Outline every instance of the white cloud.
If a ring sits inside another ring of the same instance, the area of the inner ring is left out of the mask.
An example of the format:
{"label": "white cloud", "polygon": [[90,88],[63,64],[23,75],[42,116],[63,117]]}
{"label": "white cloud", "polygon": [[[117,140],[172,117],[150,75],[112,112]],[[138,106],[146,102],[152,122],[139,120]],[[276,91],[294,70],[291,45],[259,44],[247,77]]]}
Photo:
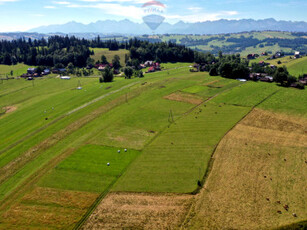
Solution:
{"label": "white cloud", "polygon": [[55,9],[57,7],[53,6],[44,6],[44,8],[49,9]]}
{"label": "white cloud", "polygon": [[238,15],[238,12],[236,11],[222,11],[220,12],[222,15],[229,16]]}
{"label": "white cloud", "polygon": [[142,4],[148,2],[148,0],[80,0],[78,1],[85,2],[89,2],[104,3],[125,3],[138,4]]}
{"label": "white cloud", "polygon": [[0,5],[7,2],[15,2],[19,0],[0,0]]}
{"label": "white cloud", "polygon": [[69,5],[72,3],[65,1],[53,1],[54,4],[65,5]]}
{"label": "white cloud", "polygon": [[97,3],[99,4],[85,5],[77,4],[73,4],[67,5],[67,7],[72,8],[91,8],[100,9],[104,11],[104,13],[111,15],[121,16],[136,19],[141,19],[143,12],[143,10],[139,7],[134,6],[130,5],[131,6],[125,6],[120,4],[102,3]]}
{"label": "white cloud", "polygon": [[188,10],[195,12],[199,12],[200,11],[204,9],[200,7],[189,7]]}
{"label": "white cloud", "polygon": [[30,14],[30,16],[37,17],[43,17],[45,15],[41,14]]}
{"label": "white cloud", "polygon": [[193,23],[198,22],[209,21],[213,21],[218,20],[224,18],[228,16],[233,16],[238,14],[238,12],[236,11],[219,11],[221,12],[211,13],[202,13],[187,15],[166,15],[166,19],[173,20],[180,20],[186,22]]}

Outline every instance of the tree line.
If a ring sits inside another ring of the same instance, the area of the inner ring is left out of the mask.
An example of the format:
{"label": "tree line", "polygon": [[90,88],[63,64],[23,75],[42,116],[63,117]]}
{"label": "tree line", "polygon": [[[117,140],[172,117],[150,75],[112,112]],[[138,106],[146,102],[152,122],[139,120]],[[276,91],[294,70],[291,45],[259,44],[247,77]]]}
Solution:
{"label": "tree line", "polygon": [[32,40],[31,38],[27,39],[22,38],[11,41],[4,40],[0,41],[0,64],[13,65],[19,63],[24,63],[28,65],[39,66],[47,66],[52,67],[61,64],[66,67],[70,62],[77,67],[85,67],[89,62],[90,55],[95,53],[89,49],[92,48],[107,48],[110,50],[126,49],[130,51],[130,54],[126,61],[131,63],[138,62],[143,62],[149,60],[155,60],[159,62],[194,62],[194,51],[182,45],[180,45],[170,42],[160,42],[152,43],[146,40],[132,39],[121,42],[115,40],[109,40],[105,41],[101,40],[99,36],[92,40],[80,39],[73,36],[72,37],[52,36],[46,40],[45,38]]}

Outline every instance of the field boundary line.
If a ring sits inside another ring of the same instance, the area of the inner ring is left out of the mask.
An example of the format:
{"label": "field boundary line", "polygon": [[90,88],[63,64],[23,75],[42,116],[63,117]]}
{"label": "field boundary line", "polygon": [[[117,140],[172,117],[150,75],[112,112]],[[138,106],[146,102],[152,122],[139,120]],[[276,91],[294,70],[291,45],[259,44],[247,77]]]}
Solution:
{"label": "field boundary line", "polygon": [[[87,211],[73,228],[75,230],[83,229],[82,228],[83,226],[88,219],[96,209],[104,198],[107,196],[114,185],[118,180],[127,170],[132,163],[136,158],[135,156],[135,159],[130,162],[121,172],[112,182],[98,197],[95,201],[90,207]],[[140,153],[137,155],[141,155],[141,150]]]}
{"label": "field boundary line", "polygon": [[[90,115],[90,120],[85,120],[88,121],[84,124],[81,124],[82,126],[95,119],[100,115],[104,113],[109,111],[114,108],[126,102],[125,98],[124,100],[124,95],[120,95],[118,98],[114,99],[115,103],[114,105],[110,105],[110,107],[108,107],[110,103],[107,104],[100,107],[84,117],[83,117],[79,119],[83,119]],[[1,211],[1,207],[4,202],[14,196],[13,192],[17,190],[23,186],[26,186],[28,181],[40,170],[43,168],[41,167],[36,171],[32,173],[23,181],[17,186],[10,191],[0,202],[0,213]],[[133,94],[129,95],[129,99],[133,99],[134,98],[142,93],[144,89],[142,88],[137,88]],[[48,160],[44,166],[46,166],[52,161],[57,159],[61,154],[60,152],[60,154]],[[13,176],[21,170],[25,165],[24,165],[20,168],[13,174],[10,176]],[[70,135],[75,131],[74,129],[72,132],[67,135]],[[68,129],[67,128],[66,126],[63,130],[64,130]],[[104,111],[100,111],[103,107],[104,109],[102,110]],[[91,117],[92,114],[95,117]],[[120,174],[122,175],[124,171]],[[104,107],[108,106],[105,109]],[[42,150],[46,150],[45,148]],[[137,84],[138,82],[134,83]],[[62,160],[65,159],[64,157]],[[98,109],[98,114],[97,112]]]}
{"label": "field boundary line", "polygon": [[[35,158],[43,151],[45,151],[51,147],[55,144],[62,140],[62,138],[72,134],[78,128],[82,127],[88,123],[102,114],[107,112],[121,104],[125,102],[123,95],[121,95],[109,103],[100,107],[70,124],[49,137],[38,144],[28,150],[23,154],[28,154],[26,159],[22,156],[21,156],[12,161],[13,169],[8,168],[7,165],[0,169],[0,173],[2,170],[4,174],[0,174],[0,186],[9,178],[13,176],[17,173],[24,168],[27,163]],[[6,193],[0,200],[0,205],[2,200],[3,200],[10,196],[10,194],[17,188],[13,188],[11,192]],[[134,94],[129,98],[133,98],[141,93],[138,89],[134,96]],[[22,161],[22,166],[18,163]],[[10,169],[13,173],[9,172]],[[112,106],[112,102],[115,103]],[[52,161],[52,157],[51,159],[48,161]]]}
{"label": "field boundary line", "polygon": [[243,84],[239,84],[216,94],[206,99],[200,103],[187,110],[187,111],[182,114],[176,119],[174,121],[168,125],[163,129],[162,129],[160,133],[159,133],[150,140],[145,144],[144,149],[160,136],[162,134],[173,124],[174,124],[179,120],[193,112],[195,109],[204,104],[210,101],[221,94],[230,90],[234,88],[242,85]]}
{"label": "field boundary line", "polygon": [[52,169],[53,168],[59,163],[73,153],[76,150],[73,148],[69,148],[65,150],[61,153],[61,154],[54,158],[50,161],[47,162],[42,166],[33,174],[28,178],[14,190],[17,191],[13,194],[11,193],[8,197],[0,202],[0,213],[4,212],[11,207],[12,203],[16,202],[16,200],[19,200],[25,193],[29,191],[29,190],[34,184],[38,182],[41,177],[45,175],[45,173]]}
{"label": "field boundary line", "polygon": [[305,220],[291,224],[278,227],[273,229],[274,230],[290,230],[307,229],[307,220]]}
{"label": "field boundary line", "polygon": [[[251,107],[250,108],[250,109],[237,123],[233,125],[233,127],[228,130],[221,138],[214,148],[211,155],[206,171],[201,181],[200,180],[201,185],[194,191],[191,193],[194,195],[198,194],[202,189],[205,189],[205,185],[209,176],[210,176],[211,171],[212,171],[215,159],[214,157],[216,153],[218,147],[223,139],[243,120],[257,107],[264,102],[280,91],[280,90],[281,89],[277,90],[259,102],[255,105]],[[191,219],[192,214],[195,207],[195,204],[196,203],[192,204],[185,219],[180,228],[180,230],[181,230],[188,224]],[[193,201],[196,202],[196,200]]]}
{"label": "field boundary line", "polygon": [[[140,153],[134,160],[130,162],[127,166],[116,179],[114,179],[110,185],[96,200],[93,205],[89,208],[87,212],[82,218],[76,225],[73,229],[76,230],[82,229],[82,227],[101,202],[106,196],[110,191],[111,189],[121,176],[125,174],[125,173],[131,165],[142,153]],[[149,145],[168,129],[171,125],[175,123],[179,120],[191,113],[197,108],[203,104],[204,104],[213,99],[221,94],[241,85],[241,84],[234,86],[224,91],[220,92],[213,96],[208,98],[204,101],[195,106],[194,106],[171,123],[168,125],[163,129],[149,141],[145,144],[144,148],[145,148]],[[190,205],[190,210],[193,205],[193,200]],[[188,193],[187,193],[186,195],[193,195]],[[189,214],[189,210],[187,214],[188,215]],[[170,194],[168,193],[163,193],[166,194]]]}
{"label": "field boundary line", "polygon": [[119,92],[125,89],[133,86],[140,82],[135,82],[133,83],[132,83],[122,87],[119,89],[109,92],[82,105],[60,116],[48,124],[45,125],[32,132],[14,143],[0,151],[0,155],[26,140],[34,135],[35,135],[53,125],[59,121],[72,114],[81,110],[109,96]]}

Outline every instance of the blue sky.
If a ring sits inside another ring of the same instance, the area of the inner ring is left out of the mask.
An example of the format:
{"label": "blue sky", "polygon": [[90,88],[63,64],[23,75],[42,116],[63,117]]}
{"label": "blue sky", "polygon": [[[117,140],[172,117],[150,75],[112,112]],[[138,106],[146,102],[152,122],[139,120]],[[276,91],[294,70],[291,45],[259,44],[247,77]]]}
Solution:
{"label": "blue sky", "polygon": [[[58,24],[63,24],[70,21],[75,21],[87,24],[95,21],[110,19],[117,20],[128,19],[137,22],[142,22],[142,5],[149,0],[57,0],[53,1],[49,0],[0,0],[0,32],[23,31],[43,25]],[[307,21],[307,0],[209,0],[161,0],[166,6],[166,11],[165,13],[167,22],[174,23],[180,20],[188,22],[192,22],[223,19],[246,19],[250,18],[255,19],[274,18],[278,20]]]}

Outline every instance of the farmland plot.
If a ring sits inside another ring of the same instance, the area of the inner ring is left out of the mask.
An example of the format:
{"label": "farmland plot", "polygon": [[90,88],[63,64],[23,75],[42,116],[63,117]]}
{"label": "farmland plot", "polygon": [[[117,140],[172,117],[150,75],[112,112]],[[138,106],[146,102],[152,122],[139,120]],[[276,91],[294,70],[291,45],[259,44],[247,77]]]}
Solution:
{"label": "farmland plot", "polygon": [[257,109],[250,114],[223,139],[214,155],[214,165],[204,188],[198,196],[194,211],[195,216],[184,226],[189,229],[271,229],[306,220],[307,216],[306,176],[307,172],[306,162],[307,156],[307,147],[306,138],[307,120]]}

